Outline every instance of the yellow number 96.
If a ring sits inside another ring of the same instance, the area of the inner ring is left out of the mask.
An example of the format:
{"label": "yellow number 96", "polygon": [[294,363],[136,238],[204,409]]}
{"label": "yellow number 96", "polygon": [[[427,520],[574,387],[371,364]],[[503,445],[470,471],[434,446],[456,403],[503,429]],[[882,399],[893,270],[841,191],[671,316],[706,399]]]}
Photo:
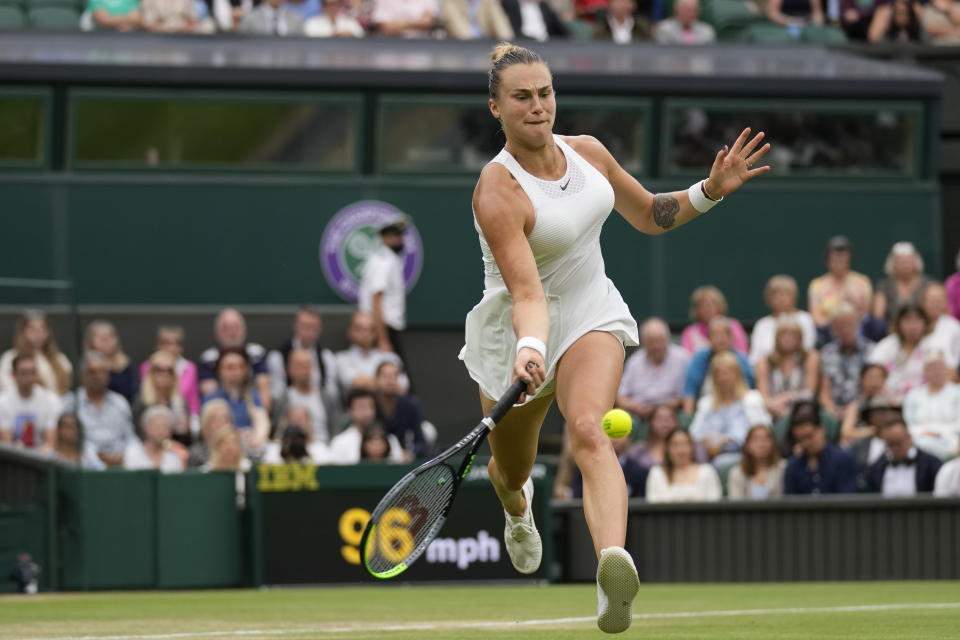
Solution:
{"label": "yellow number 96", "polygon": [[[411,520],[410,512],[401,508],[391,508],[384,513],[375,532],[375,539],[368,542],[377,544],[380,554],[391,562],[400,563],[413,551],[414,539],[408,528]],[[356,565],[360,563],[359,545],[371,514],[364,509],[353,508],[347,510],[341,515],[338,526],[340,535],[345,545],[341,547],[341,554],[346,562]]]}

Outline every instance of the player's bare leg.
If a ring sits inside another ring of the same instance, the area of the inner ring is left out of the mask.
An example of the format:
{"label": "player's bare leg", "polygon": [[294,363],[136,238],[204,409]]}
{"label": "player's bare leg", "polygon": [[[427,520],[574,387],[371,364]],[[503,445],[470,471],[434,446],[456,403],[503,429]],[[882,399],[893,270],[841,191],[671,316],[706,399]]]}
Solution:
{"label": "player's bare leg", "polygon": [[559,406],[567,421],[567,427],[574,458],[583,476],[584,512],[599,560],[597,573],[598,599],[598,626],[603,632],[618,633],[626,630],[632,622],[632,602],[639,589],[639,581],[632,557],[623,547],[626,533],[627,495],[625,480],[611,441],[602,431],[601,422],[603,415],[613,406],[623,367],[623,349],[616,337],[604,332],[592,332],[582,337],[567,350],[557,366],[557,395]]}
{"label": "player's bare leg", "polygon": [[598,558],[602,548],[624,545],[626,532],[627,492],[624,477],[610,438],[601,429],[602,416],[613,407],[623,368],[624,351],[618,340],[611,334],[604,332],[590,332],[579,339],[565,352],[558,365],[556,383],[558,405],[567,422],[567,429],[574,458],[583,476],[583,496],[584,512]]}

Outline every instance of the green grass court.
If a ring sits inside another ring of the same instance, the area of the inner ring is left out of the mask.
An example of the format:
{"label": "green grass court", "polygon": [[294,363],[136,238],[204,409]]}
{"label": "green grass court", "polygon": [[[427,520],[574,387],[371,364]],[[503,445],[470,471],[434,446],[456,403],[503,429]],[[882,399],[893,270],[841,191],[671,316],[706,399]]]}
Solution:
{"label": "green grass court", "polygon": [[[594,585],[409,587],[399,586],[225,591],[90,593],[0,597],[0,639],[108,638],[122,640],[217,638],[274,639],[364,639],[403,640],[510,638],[561,640],[605,636],[594,627],[595,589]],[[624,638],[787,639],[895,639],[960,638],[960,582],[859,583],[724,585],[644,585],[635,603],[635,622]]]}

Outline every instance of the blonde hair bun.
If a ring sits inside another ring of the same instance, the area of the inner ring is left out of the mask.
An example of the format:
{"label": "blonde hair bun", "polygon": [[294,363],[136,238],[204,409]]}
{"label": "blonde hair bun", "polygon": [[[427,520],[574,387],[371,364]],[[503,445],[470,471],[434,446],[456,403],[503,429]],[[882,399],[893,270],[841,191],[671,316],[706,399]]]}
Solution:
{"label": "blonde hair bun", "polygon": [[512,52],[523,49],[519,46],[508,42],[502,42],[495,46],[491,53],[491,61],[494,65],[502,58]]}

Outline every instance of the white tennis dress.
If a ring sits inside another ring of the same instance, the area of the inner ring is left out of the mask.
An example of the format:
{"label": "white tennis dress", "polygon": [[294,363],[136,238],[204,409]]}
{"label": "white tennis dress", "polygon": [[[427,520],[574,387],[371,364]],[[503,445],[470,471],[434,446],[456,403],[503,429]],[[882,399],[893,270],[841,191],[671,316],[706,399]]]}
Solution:
{"label": "white tennis dress", "polygon": [[[614,192],[607,179],[557,135],[553,138],[567,160],[567,173],[558,181],[546,181],[527,173],[505,148],[491,161],[502,164],[518,182],[530,200],[535,214],[534,228],[528,237],[548,303],[550,319],[545,381],[535,398],[552,393],[556,365],[566,350],[580,337],[591,331],[606,331],[618,338],[622,345],[638,345],[637,324],[614,284],[606,277],[599,239],[602,226],[614,207]],[[512,323],[512,301],[489,246],[475,218],[484,263],[485,283],[483,298],[466,316],[465,345],[459,355],[487,398],[497,399],[505,392],[511,381],[516,354],[516,340]]]}

